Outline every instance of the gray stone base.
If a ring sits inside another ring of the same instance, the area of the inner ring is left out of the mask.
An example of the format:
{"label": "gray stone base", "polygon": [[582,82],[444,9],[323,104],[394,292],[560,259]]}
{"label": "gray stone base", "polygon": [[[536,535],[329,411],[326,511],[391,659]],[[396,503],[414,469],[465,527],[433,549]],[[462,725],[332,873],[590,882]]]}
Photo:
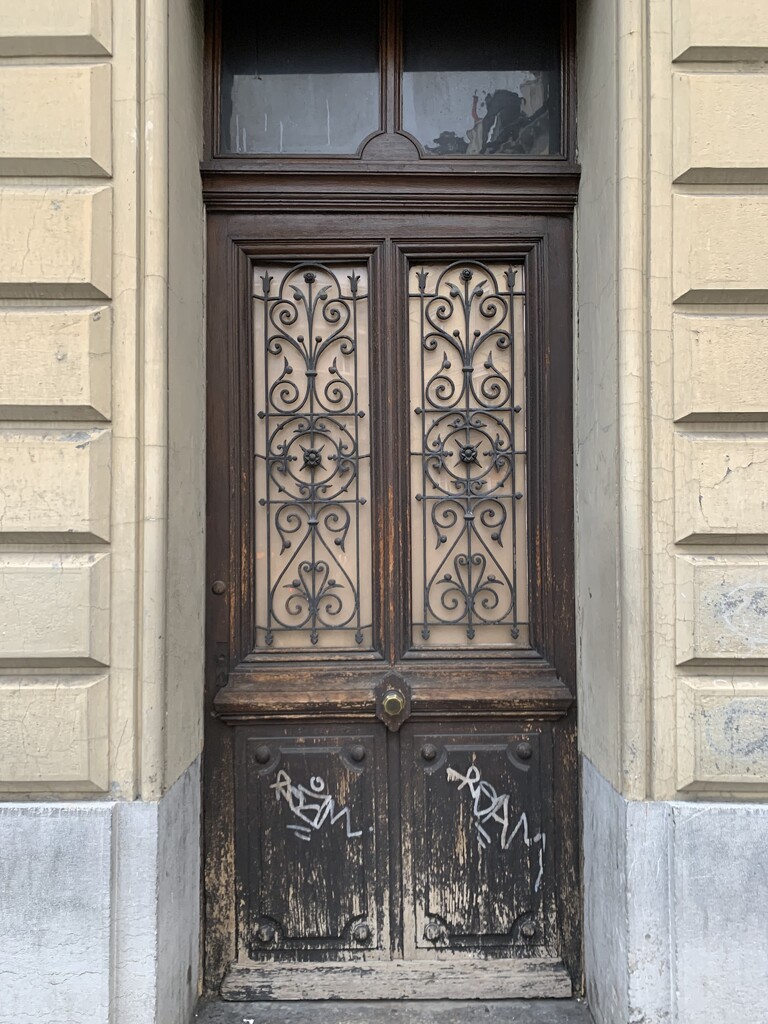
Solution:
{"label": "gray stone base", "polygon": [[199,944],[199,871],[200,795],[198,759],[159,802],[96,802],[0,804],[0,1024],[188,1024],[197,996]]}
{"label": "gray stone base", "polygon": [[[197,987],[199,936],[199,762],[195,762],[159,803],[100,802],[0,804],[0,1024],[187,1024],[193,1011]],[[585,897],[585,967],[590,1008],[598,1024],[741,1024],[768,1019],[768,806],[755,804],[626,802],[585,759],[583,766]],[[483,1004],[483,1020],[506,1022],[521,1020],[562,1021],[580,1020],[585,1010],[580,1004],[506,1004]],[[207,1004],[197,1020],[213,1022],[248,1019],[246,1004]],[[407,1005],[379,1004],[359,1019],[410,1023]],[[318,1024],[334,1024],[342,1009],[351,1023],[354,1005],[326,1006],[330,1018],[314,1017]],[[279,1022],[278,1004],[260,1004],[254,1020]],[[417,1006],[419,1024],[441,1009],[436,1003]],[[433,1018],[447,1023],[462,1007],[453,1003]],[[466,1013],[476,1015],[481,1004],[473,1002]]]}
{"label": "gray stone base", "polygon": [[768,805],[695,802],[626,802],[585,758],[583,772],[585,927],[585,968],[588,1000],[597,1024],[736,1024],[768,1020]]}

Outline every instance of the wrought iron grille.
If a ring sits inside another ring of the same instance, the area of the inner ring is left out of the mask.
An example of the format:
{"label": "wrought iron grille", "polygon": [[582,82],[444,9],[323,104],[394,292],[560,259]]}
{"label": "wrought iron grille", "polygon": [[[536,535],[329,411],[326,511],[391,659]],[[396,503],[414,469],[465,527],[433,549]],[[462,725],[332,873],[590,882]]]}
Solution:
{"label": "wrought iron grille", "polygon": [[[261,268],[254,274],[257,500],[264,514],[256,517],[256,608],[258,645],[269,647],[360,647],[371,642],[370,486],[368,412],[368,303],[366,266],[332,268],[308,263],[285,267]],[[369,556],[360,559],[366,544]]]}
{"label": "wrought iron grille", "polygon": [[525,399],[525,294],[523,268],[510,265],[487,265],[473,261],[410,268],[411,448],[411,484],[416,503],[413,514],[412,567],[413,643],[423,646],[501,645],[528,646],[527,602]]}

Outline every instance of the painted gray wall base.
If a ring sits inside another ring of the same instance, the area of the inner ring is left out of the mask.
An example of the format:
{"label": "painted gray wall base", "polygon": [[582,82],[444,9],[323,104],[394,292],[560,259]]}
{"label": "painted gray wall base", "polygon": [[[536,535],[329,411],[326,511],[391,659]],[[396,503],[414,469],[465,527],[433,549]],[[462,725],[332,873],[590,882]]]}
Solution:
{"label": "painted gray wall base", "polygon": [[0,805],[0,1023],[5,1024],[36,1024],[59,1021],[98,1024],[108,1020],[110,976],[110,889],[113,833],[113,805],[9,805]]}
{"label": "painted gray wall base", "polygon": [[0,804],[0,1024],[188,1024],[197,995],[199,932],[199,758],[159,802],[96,802]]}
{"label": "painted gray wall base", "polygon": [[587,760],[583,761],[584,859],[585,867],[585,966],[589,1004],[597,1024],[735,1024],[768,1019],[768,805],[670,802],[626,802]]}
{"label": "painted gray wall base", "polygon": [[156,962],[157,958],[157,867],[158,823],[157,804],[137,802],[122,805],[116,812],[119,834],[115,845],[117,850],[114,877],[114,911],[113,916],[115,961],[113,967],[113,1001],[109,1024],[126,1024],[133,1020],[145,1024],[154,1024]]}
{"label": "painted gray wall base", "polygon": [[157,1024],[188,1024],[197,1001],[200,945],[200,839],[201,835],[200,780],[200,761],[198,757],[192,769],[185,772],[159,804],[158,907]]}
{"label": "painted gray wall base", "polygon": [[620,1020],[628,1005],[627,942],[626,874],[625,857],[626,805],[609,785],[583,757],[583,783],[582,806],[583,821],[584,919],[584,967],[589,1001],[597,1020],[602,1024]]}

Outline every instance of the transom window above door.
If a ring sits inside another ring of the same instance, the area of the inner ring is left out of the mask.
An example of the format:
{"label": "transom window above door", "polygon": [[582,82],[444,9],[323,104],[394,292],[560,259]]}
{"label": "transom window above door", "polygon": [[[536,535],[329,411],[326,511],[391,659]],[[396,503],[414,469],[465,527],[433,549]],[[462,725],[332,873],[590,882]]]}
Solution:
{"label": "transom window above door", "polygon": [[218,70],[214,110],[215,155],[228,157],[339,157],[444,161],[515,161],[567,157],[569,112],[568,31],[561,0],[488,0],[478,8],[459,0],[383,0],[379,3],[341,0],[329,5],[312,0],[296,0],[284,6],[251,0],[227,0],[218,9],[213,58]]}

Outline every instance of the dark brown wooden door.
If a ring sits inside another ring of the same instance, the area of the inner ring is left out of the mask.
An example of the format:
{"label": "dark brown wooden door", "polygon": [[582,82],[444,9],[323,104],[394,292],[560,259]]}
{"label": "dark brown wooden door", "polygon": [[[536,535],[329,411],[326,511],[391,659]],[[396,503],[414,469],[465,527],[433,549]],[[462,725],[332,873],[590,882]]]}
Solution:
{"label": "dark brown wooden door", "polygon": [[571,464],[571,222],[569,214],[462,213],[456,200],[450,212],[311,213],[211,211],[209,219],[209,644],[206,822],[207,973],[229,998],[563,995],[579,968]]}

